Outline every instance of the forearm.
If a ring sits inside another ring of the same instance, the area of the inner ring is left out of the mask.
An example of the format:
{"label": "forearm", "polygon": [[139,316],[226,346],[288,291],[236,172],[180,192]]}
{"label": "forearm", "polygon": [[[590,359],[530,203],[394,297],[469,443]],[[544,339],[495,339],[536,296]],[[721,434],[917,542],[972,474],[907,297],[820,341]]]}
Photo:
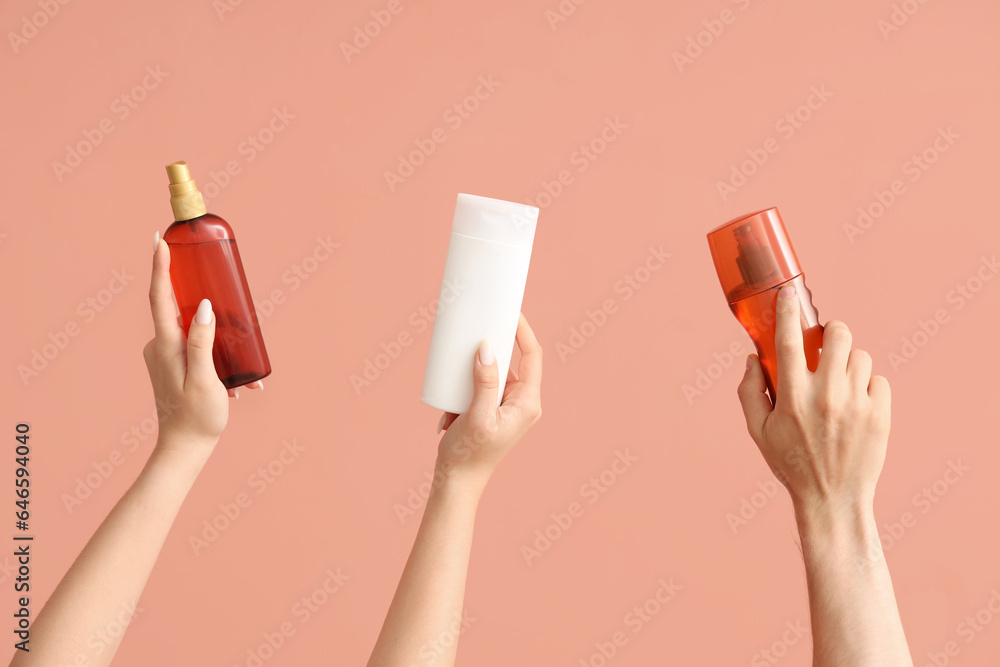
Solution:
{"label": "forearm", "polygon": [[442,667],[454,665],[458,642],[442,640],[460,632],[466,578],[472,542],[474,522],[479,500],[487,480],[455,474],[442,474],[440,483],[433,487],[412,549],[369,662],[369,667],[408,667],[416,663],[426,667]]}
{"label": "forearm", "polygon": [[809,507],[796,507],[796,514],[806,568],[814,643],[814,667],[913,666],[909,652],[871,508],[862,503],[855,506],[832,509],[815,504]]}
{"label": "forearm", "polygon": [[77,558],[42,610],[32,627],[30,653],[18,652],[11,663],[12,667],[64,664],[85,664],[95,667],[110,665],[123,633],[114,633],[115,638],[110,644],[105,640],[95,642],[93,638],[113,636],[106,629],[131,616],[180,507],[205,461],[202,457],[157,446],[137,480],[116,505]]}

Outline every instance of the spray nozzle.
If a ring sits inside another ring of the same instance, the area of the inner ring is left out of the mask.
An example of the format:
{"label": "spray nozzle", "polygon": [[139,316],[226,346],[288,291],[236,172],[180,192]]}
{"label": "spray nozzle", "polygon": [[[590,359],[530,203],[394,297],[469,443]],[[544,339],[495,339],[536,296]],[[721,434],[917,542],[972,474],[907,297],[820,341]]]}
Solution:
{"label": "spray nozzle", "polygon": [[799,275],[802,271],[777,209],[772,207],[731,221],[708,233],[708,241],[721,285],[730,303],[764,290],[772,288]]}
{"label": "spray nozzle", "polygon": [[186,161],[179,161],[166,166],[169,182],[169,188],[171,196],[171,205],[176,221],[187,220],[206,214],[207,210],[202,196],[193,179]]}

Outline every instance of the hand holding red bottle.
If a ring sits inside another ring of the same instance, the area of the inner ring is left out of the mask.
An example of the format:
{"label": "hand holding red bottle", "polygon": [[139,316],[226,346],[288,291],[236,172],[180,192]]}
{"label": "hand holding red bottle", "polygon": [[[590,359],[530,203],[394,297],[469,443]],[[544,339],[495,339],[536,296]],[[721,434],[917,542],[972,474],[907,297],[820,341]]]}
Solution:
{"label": "hand holding red bottle", "polygon": [[216,321],[209,300],[201,301],[186,338],[177,316],[171,291],[169,246],[157,234],[155,238],[152,273],[149,296],[156,336],[147,343],[143,351],[157,404],[159,423],[158,446],[188,448],[193,443],[207,447],[206,455],[221,435],[228,419],[228,398],[226,389],[218,377],[212,357]]}
{"label": "hand holding red bottle", "polygon": [[777,403],[773,408],[765,392],[765,381],[759,358],[752,354],[739,393],[749,432],[770,467],[790,491],[797,513],[817,505],[838,509],[855,503],[869,508],[873,501],[875,486],[885,460],[890,424],[890,391],[888,381],[882,376],[872,376],[872,359],[868,353],[852,348],[852,334],[843,322],[831,321],[825,327],[822,350],[816,372],[807,369],[800,323],[800,301],[791,287],[784,287],[778,295],[775,341],[778,391]]}

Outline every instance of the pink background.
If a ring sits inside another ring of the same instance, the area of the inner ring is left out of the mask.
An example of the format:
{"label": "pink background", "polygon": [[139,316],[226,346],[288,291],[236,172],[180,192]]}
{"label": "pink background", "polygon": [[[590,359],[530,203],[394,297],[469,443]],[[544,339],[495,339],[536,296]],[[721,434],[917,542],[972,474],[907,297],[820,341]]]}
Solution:
{"label": "pink background", "polygon": [[[542,205],[524,309],[546,351],[543,419],[502,465],[481,504],[467,597],[474,622],[461,639],[460,665],[600,665],[595,646],[622,630],[629,638],[609,664],[751,664],[809,612],[790,504],[783,491],[767,499],[771,475],[746,434],[735,391],[750,342],[728,310],[712,269],[704,232],[736,215],[778,204],[793,238],[822,319],[844,319],[894,387],[894,429],[876,506],[902,614],[917,664],[957,640],[956,665],[985,665],[1000,655],[1000,618],[970,636],[957,627],[1000,590],[996,479],[1000,406],[996,333],[1000,279],[975,284],[982,262],[1000,249],[995,211],[1000,7],[987,0],[900,4],[892,32],[893,2],[587,2],[552,27],[560,1],[485,3],[401,0],[401,10],[349,63],[341,49],[387,2],[69,2],[15,50],[9,37],[41,10],[35,0],[10,0],[0,12],[4,215],[0,223],[0,260],[6,307],[3,407],[9,469],[16,421],[32,424],[36,611],[108,510],[133,480],[150,451],[153,401],[140,349],[152,333],[146,297],[152,234],[171,223],[164,164],[184,158],[215,211],[235,227],[274,369],[264,394],[249,393],[233,404],[229,428],[178,518],[119,654],[119,665],[246,665],[265,634],[292,620],[297,631],[264,665],[362,664],[371,649],[417,527],[419,512],[401,523],[394,508],[423,483],[435,456],[437,413],[418,401],[430,331],[420,313],[437,295],[457,191]],[[188,541],[242,492],[253,503],[198,556]],[[624,617],[670,578],[684,588],[635,634]],[[438,127],[447,139],[392,191],[384,176]],[[529,565],[521,551],[575,501],[584,513]],[[359,394],[349,380],[403,332],[414,340]],[[328,567],[351,579],[304,623],[292,607],[323,584]],[[287,438],[306,448],[259,496],[249,477],[278,456]],[[80,330],[26,385],[16,370],[72,323]],[[639,459],[591,504],[582,486],[611,465],[618,449]],[[62,498],[118,450],[121,464],[70,513]],[[716,186],[768,141],[776,151],[725,199]],[[858,237],[844,230],[898,178],[901,195]],[[569,356],[559,351],[608,298],[615,311]],[[498,84],[459,125],[444,114],[492,76]],[[294,116],[256,154],[240,143],[268,126],[276,107]],[[774,649],[784,664],[807,664],[810,643],[805,639]],[[832,95],[801,110],[797,129],[780,121],[809,100],[812,86]],[[53,169],[80,142],[89,154],[67,174]],[[641,270],[652,245],[672,255],[655,273]],[[3,610],[13,607],[9,556],[0,574]],[[311,260],[319,237],[341,245],[326,261]],[[889,353],[902,354],[904,337],[922,346],[894,370]],[[701,54],[679,68],[674,55],[701,39]],[[239,171],[225,187],[207,187],[232,160]],[[616,285],[629,273],[646,282],[628,298]],[[931,337],[917,332],[940,309],[947,319]],[[625,125],[609,145],[598,139],[608,119]],[[951,461],[969,469],[953,484],[942,481]],[[122,270],[132,278],[118,295],[105,291]],[[915,172],[912,156],[925,152],[936,161]],[[88,146],[102,120],[114,131]],[[951,291],[972,279],[970,300]],[[595,160],[577,151],[594,142]]]}

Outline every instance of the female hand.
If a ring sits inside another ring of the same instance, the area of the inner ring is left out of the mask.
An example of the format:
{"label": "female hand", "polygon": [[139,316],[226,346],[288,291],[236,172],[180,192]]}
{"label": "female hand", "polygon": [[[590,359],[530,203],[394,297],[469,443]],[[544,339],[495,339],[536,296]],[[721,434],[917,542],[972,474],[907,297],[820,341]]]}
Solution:
{"label": "female hand", "polygon": [[439,445],[437,470],[446,474],[465,473],[485,482],[499,463],[515,444],[541,416],[540,388],[542,371],[542,349],[522,313],[518,324],[516,339],[521,355],[517,372],[512,367],[509,371],[501,405],[497,409],[497,394],[499,383],[497,364],[491,343],[484,340],[474,360],[474,392],[469,410],[461,416],[445,412],[440,427],[447,430]]}
{"label": "female hand", "polygon": [[154,240],[154,253],[149,297],[156,336],[145,345],[143,353],[155,396],[159,423],[158,447],[169,449],[197,449],[208,455],[220,436],[228,421],[228,392],[217,376],[212,355],[216,324],[210,301],[202,299],[186,338],[176,313],[169,274],[170,248],[156,233]]}
{"label": "female hand", "polygon": [[794,298],[794,287],[784,287],[777,300],[776,346],[778,374],[777,403],[773,409],[765,393],[764,377],[758,358],[752,354],[739,393],[749,432],[771,468],[788,489],[798,512],[818,503],[831,509],[852,505],[871,506],[877,481],[885,459],[890,427],[890,387],[883,376],[872,376],[872,357],[862,350],[852,350],[852,335],[844,322],[832,321],[825,326],[821,356],[816,372],[810,372],[806,366],[799,316],[799,300]]}

